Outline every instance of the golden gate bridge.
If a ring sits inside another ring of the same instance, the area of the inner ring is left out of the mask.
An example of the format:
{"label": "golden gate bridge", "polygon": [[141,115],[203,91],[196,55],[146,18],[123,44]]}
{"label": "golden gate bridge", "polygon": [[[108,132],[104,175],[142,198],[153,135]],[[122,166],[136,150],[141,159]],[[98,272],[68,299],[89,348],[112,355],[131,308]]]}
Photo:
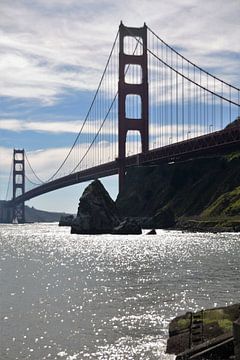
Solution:
{"label": "golden gate bridge", "polygon": [[[9,177],[8,188],[5,201],[0,207],[0,221],[11,221],[15,218],[21,223],[25,223],[24,202],[41,194],[82,182],[119,173],[119,190],[124,189],[125,176],[128,168],[135,166],[147,166],[153,163],[176,161],[196,156],[219,152],[238,147],[240,143],[240,124],[235,120],[240,119],[240,89],[220,79],[192,62],[166,43],[150,28],[145,24],[140,28],[126,27],[121,22],[98,86],[86,116],[72,145],[62,161],[47,179],[43,179],[32,165],[31,156],[22,149],[14,149],[12,167]],[[12,197],[9,199],[11,183],[13,188]]]}

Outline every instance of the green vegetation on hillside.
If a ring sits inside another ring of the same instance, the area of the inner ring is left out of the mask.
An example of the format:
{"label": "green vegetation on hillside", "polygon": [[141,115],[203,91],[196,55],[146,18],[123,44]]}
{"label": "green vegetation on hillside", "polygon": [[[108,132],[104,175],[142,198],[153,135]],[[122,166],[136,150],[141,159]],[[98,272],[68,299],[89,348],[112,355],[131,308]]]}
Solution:
{"label": "green vegetation on hillside", "polygon": [[[224,332],[232,331],[232,322],[239,318],[240,310],[240,304],[235,304],[225,307],[208,309],[196,312],[195,315],[199,315],[203,320],[203,324],[207,329],[211,328],[207,325],[211,325],[218,326]],[[191,322],[191,313],[187,312],[186,314],[179,316],[172,320],[169,327],[170,334],[173,333],[177,333],[190,328]]]}
{"label": "green vegetation on hillside", "polygon": [[117,198],[117,206],[120,212],[126,216],[143,217],[152,217],[161,209],[165,208],[172,209],[178,222],[184,223],[186,228],[207,229],[214,229],[225,228],[230,230],[240,228],[240,152],[235,152],[220,156],[199,158],[188,161],[171,164],[163,164],[147,167],[136,167],[127,171],[126,188]]}
{"label": "green vegetation on hillside", "polygon": [[232,216],[239,215],[240,213],[240,185],[233,190],[229,192],[227,192],[218,197],[208,208],[204,210],[202,214],[204,217],[215,216],[223,216],[221,215]]}

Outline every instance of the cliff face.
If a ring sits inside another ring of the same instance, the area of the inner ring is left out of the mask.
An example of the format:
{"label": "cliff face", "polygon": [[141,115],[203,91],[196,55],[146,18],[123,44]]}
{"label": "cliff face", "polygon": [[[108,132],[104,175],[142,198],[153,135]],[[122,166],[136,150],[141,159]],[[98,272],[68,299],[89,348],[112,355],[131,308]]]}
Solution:
{"label": "cliff face", "polygon": [[207,158],[201,158],[181,163],[165,164],[148,167],[138,167],[130,169],[127,173],[125,190],[118,197],[116,203],[120,213],[126,216],[148,217],[154,215],[159,209],[166,208],[171,208],[174,212],[176,217],[199,217],[204,218],[237,216],[240,215],[240,152],[223,156]]}

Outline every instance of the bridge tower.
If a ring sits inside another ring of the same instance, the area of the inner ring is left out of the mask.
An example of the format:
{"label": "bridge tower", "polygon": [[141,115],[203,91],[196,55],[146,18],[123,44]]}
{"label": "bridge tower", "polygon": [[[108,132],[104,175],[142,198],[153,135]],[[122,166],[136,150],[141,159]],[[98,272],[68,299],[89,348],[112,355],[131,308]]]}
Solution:
{"label": "bridge tower", "polygon": [[13,156],[13,210],[13,220],[17,219],[18,223],[25,223],[25,213],[24,202],[19,203],[15,204],[14,201],[17,196],[24,194],[25,190],[25,158],[24,149],[20,150],[14,149]]}
{"label": "bridge tower", "polygon": [[[128,131],[132,130],[140,132],[142,149],[143,153],[147,152],[149,148],[148,111],[149,100],[148,99],[148,76],[147,53],[147,27],[145,23],[142,28],[125,27],[121,21],[119,29],[119,73],[118,94],[119,92],[118,101],[118,124],[119,140],[118,138],[119,146],[118,150],[119,152],[119,191],[124,189],[125,174],[126,140]],[[140,114],[141,114],[140,118],[128,118],[126,111],[126,99],[128,95],[136,95],[140,97],[140,107],[141,105]],[[126,71],[130,65],[138,65],[141,69],[141,83],[130,83],[126,82]],[[141,54],[127,54],[125,50],[125,44],[124,39],[128,37],[136,38],[136,41],[140,41],[138,45],[141,49]]]}

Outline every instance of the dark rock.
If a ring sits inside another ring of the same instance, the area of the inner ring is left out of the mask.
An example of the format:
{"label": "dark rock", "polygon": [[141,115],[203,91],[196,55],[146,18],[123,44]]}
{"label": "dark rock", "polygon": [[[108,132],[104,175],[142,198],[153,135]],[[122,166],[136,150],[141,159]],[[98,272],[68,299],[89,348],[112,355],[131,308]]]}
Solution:
{"label": "dark rock", "polygon": [[148,231],[146,235],[156,235],[157,234],[155,229],[150,230],[149,233]]}
{"label": "dark rock", "polygon": [[125,219],[125,220],[121,222],[118,226],[114,228],[112,233],[115,234],[121,234],[125,235],[130,234],[142,234],[142,232],[141,228],[137,222],[133,219]]}
{"label": "dark rock", "polygon": [[117,210],[114,202],[111,198],[106,190],[99,180],[94,180],[85,190],[79,202],[77,217],[73,220],[71,229],[71,233],[76,234],[97,234],[112,233],[113,228],[119,224],[119,219]]}
{"label": "dark rock", "polygon": [[145,217],[144,219],[143,217],[143,221],[140,224],[141,227],[145,229],[151,229],[155,227],[155,223],[154,222],[153,217]]}
{"label": "dark rock", "polygon": [[62,217],[61,215],[59,222],[59,226],[71,226],[74,219],[74,216],[72,215],[63,215]]}
{"label": "dark rock", "polygon": [[[213,154],[206,156],[182,162],[177,162],[170,164],[163,164],[151,166],[144,166],[128,168],[126,175],[124,190],[119,193],[116,203],[120,213],[126,217],[152,218],[158,210],[167,207],[173,209],[176,221],[183,218],[197,220],[218,221],[213,226],[215,231],[225,228],[229,231],[239,231],[240,227],[240,222],[231,226],[222,222],[239,220],[240,210],[240,150],[236,147],[229,152],[222,155]],[[208,224],[200,223],[202,231],[208,231],[213,227]],[[141,222],[141,227],[147,229],[156,228],[156,224],[146,225]],[[238,119],[230,126],[240,126],[240,119]],[[192,223],[188,225],[190,231],[196,225]]]}
{"label": "dark rock", "polygon": [[142,229],[150,229],[154,228],[154,224],[153,219],[152,217],[137,217],[133,216],[135,217],[130,217],[135,220]]}
{"label": "dark rock", "polygon": [[166,207],[163,208],[157,211],[153,218],[154,223],[156,228],[160,228],[164,229],[172,227],[175,225],[175,217],[173,212],[170,208]]}

